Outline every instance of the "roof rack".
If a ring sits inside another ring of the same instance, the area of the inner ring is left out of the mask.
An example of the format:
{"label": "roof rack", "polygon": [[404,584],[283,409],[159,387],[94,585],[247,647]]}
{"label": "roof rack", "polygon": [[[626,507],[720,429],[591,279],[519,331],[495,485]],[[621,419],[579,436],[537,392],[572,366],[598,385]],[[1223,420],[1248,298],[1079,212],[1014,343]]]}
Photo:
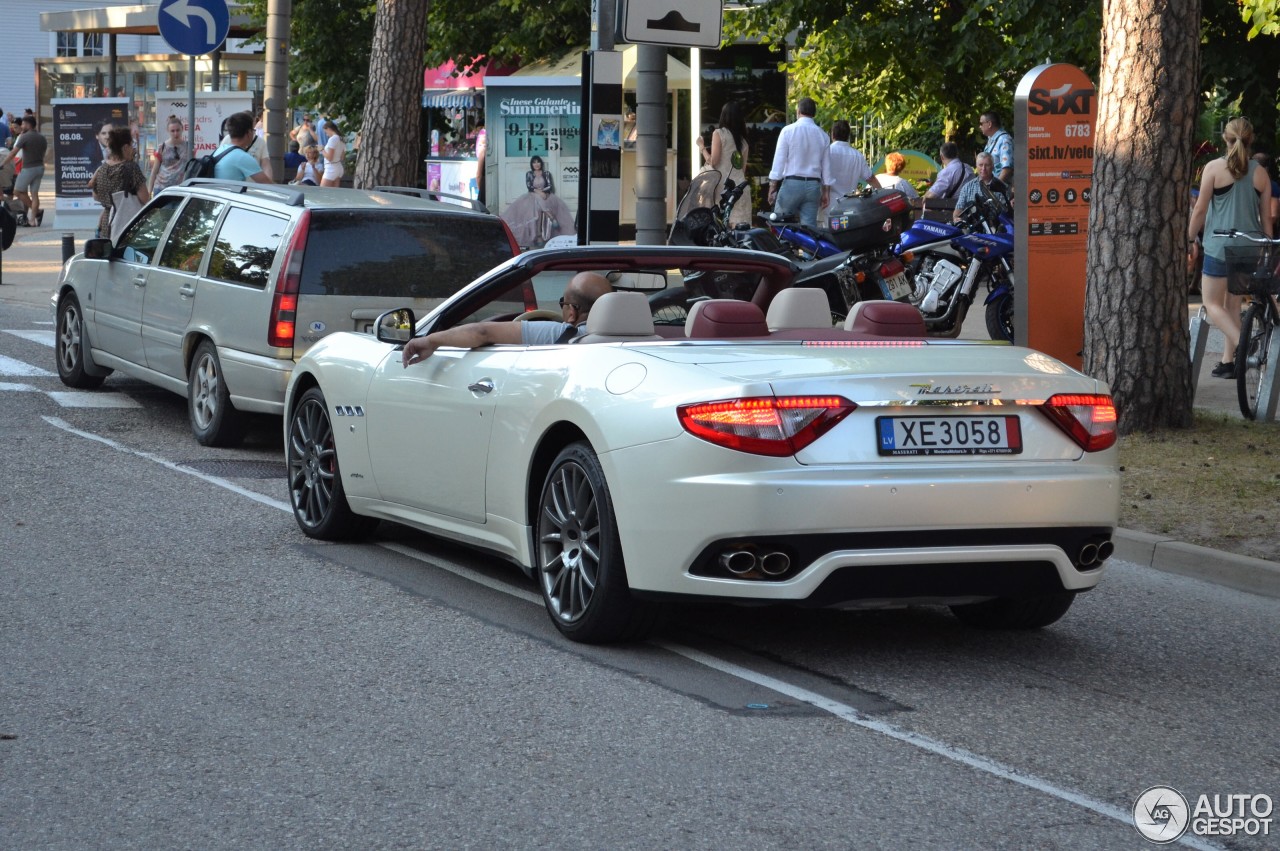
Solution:
{"label": "roof rack", "polygon": [[417,187],[389,186],[375,186],[373,191],[416,196],[425,199],[460,204],[480,213],[489,214],[490,212],[486,206],[478,200],[459,195]]}
{"label": "roof rack", "polygon": [[283,196],[289,206],[304,207],[305,195],[301,190],[292,187],[261,183],[212,178],[191,178],[181,183],[182,186],[208,186],[212,188],[221,188],[236,191],[242,194],[252,191]]}

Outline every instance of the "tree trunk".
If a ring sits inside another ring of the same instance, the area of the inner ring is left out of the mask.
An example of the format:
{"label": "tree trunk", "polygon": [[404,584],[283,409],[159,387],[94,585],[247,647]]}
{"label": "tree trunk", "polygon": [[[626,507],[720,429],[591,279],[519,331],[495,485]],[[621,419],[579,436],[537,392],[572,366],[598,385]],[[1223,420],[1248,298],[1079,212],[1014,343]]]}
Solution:
{"label": "tree trunk", "polygon": [[1090,211],[1083,371],[1109,382],[1117,403],[1120,433],[1191,425],[1192,379],[1188,336],[1186,228],[1189,219],[1192,159],[1198,102],[1200,0],[1104,0],[1098,113],[1093,176],[1094,197]]}
{"label": "tree trunk", "polygon": [[427,33],[427,14],[431,0],[378,0],[368,76],[368,87],[354,181],[355,187],[368,188],[378,185],[416,186],[421,171],[419,125],[423,79],[423,62]]}

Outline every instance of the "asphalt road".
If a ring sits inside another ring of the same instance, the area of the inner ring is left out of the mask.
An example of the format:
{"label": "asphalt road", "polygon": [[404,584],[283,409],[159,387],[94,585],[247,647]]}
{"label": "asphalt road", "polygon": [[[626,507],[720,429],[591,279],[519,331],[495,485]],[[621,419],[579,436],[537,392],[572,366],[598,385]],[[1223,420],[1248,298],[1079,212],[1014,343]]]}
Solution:
{"label": "asphalt road", "polygon": [[[287,510],[278,421],[264,417],[241,449],[204,449],[189,436],[183,399],[117,375],[95,393],[63,393],[52,364],[52,323],[42,310],[0,303],[0,848],[1138,848],[1146,845],[1131,822],[1134,800],[1149,787],[1168,784],[1186,796],[1280,795],[1280,656],[1277,652],[1277,602],[1113,560],[1109,576],[1052,629],[1017,635],[970,632],[939,608],[865,613],[693,607],[678,609],[654,642],[629,647],[589,648],[563,641],[545,615],[533,586],[508,564],[390,526],[366,543],[330,546],[304,538]],[[1193,839],[1195,847],[1275,848],[1275,836]]]}

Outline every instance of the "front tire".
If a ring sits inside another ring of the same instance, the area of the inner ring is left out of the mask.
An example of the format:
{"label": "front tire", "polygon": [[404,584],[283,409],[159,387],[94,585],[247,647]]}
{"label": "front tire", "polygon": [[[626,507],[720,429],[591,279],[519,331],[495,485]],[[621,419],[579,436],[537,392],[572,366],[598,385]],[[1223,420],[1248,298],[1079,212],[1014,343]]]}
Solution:
{"label": "front tire", "polygon": [[188,383],[188,404],[189,418],[193,434],[199,443],[206,446],[223,447],[237,444],[244,437],[245,423],[244,415],[232,406],[226,382],[214,344],[205,339],[197,348],[189,370]]}
{"label": "front tire", "polygon": [[627,584],[621,545],[608,487],[596,455],[586,443],[578,442],[564,448],[554,461],[542,487],[535,524],[535,569],[546,608],[557,629],[570,640],[586,643],[606,643],[644,639],[656,623],[658,611],[654,604],[634,599]]}
{"label": "front tire", "polygon": [[967,626],[992,630],[1028,630],[1041,628],[1056,622],[1068,611],[1077,593],[1070,590],[1042,595],[1016,598],[998,598],[978,603],[952,606],[950,608],[955,617]]}
{"label": "front tire", "polygon": [[59,378],[65,385],[79,389],[93,389],[101,386],[106,377],[90,375],[85,369],[87,345],[84,330],[83,312],[76,296],[68,293],[59,299],[57,318],[57,331],[55,343],[55,354]]}
{"label": "front tire", "polygon": [[1239,404],[1242,415],[1251,420],[1257,418],[1260,390],[1268,368],[1267,358],[1273,327],[1268,321],[1266,301],[1257,300],[1249,307],[1244,316],[1239,344],[1237,348],[1235,368]]}
{"label": "front tire", "polygon": [[1014,309],[1013,293],[1005,293],[986,305],[985,317],[987,330],[991,340],[1002,340],[1014,343],[1013,313]]}
{"label": "front tire", "polygon": [[304,533],[311,537],[327,540],[345,540],[365,536],[377,526],[378,519],[354,514],[346,500],[331,422],[323,394],[319,388],[313,387],[304,394],[290,416],[286,452],[288,484],[295,519]]}

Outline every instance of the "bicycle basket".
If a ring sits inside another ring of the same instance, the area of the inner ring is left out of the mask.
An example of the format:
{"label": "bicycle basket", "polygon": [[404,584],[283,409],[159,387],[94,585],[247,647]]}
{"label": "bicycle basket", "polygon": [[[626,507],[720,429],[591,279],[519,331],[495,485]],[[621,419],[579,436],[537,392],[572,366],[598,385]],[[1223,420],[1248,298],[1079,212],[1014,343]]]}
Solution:
{"label": "bicycle basket", "polygon": [[1256,245],[1230,246],[1226,247],[1227,280],[1228,290],[1231,294],[1260,296],[1269,295],[1280,295],[1280,246]]}

